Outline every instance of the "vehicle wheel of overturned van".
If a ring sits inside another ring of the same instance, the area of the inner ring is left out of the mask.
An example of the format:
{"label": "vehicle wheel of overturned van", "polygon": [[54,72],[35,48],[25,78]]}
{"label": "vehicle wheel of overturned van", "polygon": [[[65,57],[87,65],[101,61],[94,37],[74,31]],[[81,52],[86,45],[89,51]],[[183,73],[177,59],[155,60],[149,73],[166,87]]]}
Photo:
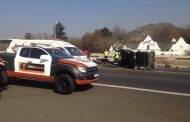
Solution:
{"label": "vehicle wheel of overturned van", "polygon": [[62,94],[70,94],[74,91],[75,87],[75,85],[74,81],[72,77],[68,75],[61,75],[56,79],[55,86],[55,91]]}
{"label": "vehicle wheel of overturned van", "polygon": [[0,86],[4,86],[8,85],[8,78],[5,72],[6,71],[0,71]]}

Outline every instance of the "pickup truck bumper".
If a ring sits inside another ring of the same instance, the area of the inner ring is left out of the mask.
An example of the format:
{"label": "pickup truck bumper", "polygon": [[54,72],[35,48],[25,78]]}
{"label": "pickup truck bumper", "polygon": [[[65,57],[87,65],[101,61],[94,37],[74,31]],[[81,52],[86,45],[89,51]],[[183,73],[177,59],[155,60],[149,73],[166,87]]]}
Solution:
{"label": "pickup truck bumper", "polygon": [[82,85],[89,84],[95,82],[99,79],[99,72],[95,72],[97,73],[92,73],[82,74],[78,76],[75,80],[76,84],[78,85]]}

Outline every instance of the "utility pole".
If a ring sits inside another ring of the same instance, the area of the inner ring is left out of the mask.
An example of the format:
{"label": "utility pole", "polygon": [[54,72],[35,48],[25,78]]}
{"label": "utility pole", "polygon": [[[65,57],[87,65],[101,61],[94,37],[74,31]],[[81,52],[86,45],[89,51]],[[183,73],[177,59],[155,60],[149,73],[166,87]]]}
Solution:
{"label": "utility pole", "polygon": [[56,37],[54,37],[56,41],[57,37],[57,26],[58,22],[56,22],[55,25],[55,35],[54,36]]}

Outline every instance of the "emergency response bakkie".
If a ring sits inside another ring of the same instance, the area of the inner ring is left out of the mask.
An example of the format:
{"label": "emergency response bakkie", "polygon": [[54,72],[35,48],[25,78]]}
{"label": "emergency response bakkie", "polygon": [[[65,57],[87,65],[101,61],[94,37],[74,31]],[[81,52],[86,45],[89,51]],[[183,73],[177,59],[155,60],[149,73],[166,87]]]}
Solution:
{"label": "emergency response bakkie", "polygon": [[6,66],[1,66],[1,73],[2,81],[0,81],[0,84],[3,85],[7,84],[9,79],[13,80],[14,79],[22,79],[33,80],[38,81],[51,82],[55,84],[55,91],[59,93],[65,94],[69,94],[72,93],[77,85],[85,85],[90,84],[97,81],[99,78],[99,71],[96,63],[85,60],[73,58],[72,56],[62,49],[60,48],[48,46],[42,46],[42,44],[41,43],[39,47],[38,45],[20,47],[17,52],[16,55],[12,53],[0,53],[0,58],[1,58],[8,62],[4,65]]}

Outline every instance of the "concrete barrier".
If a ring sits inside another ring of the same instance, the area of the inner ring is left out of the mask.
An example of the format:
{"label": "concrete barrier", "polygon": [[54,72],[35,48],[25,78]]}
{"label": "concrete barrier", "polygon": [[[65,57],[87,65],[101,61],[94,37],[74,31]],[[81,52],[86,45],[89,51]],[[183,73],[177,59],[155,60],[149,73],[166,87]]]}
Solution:
{"label": "concrete barrier", "polygon": [[155,58],[155,65],[162,66],[171,67],[186,68],[190,68],[190,56],[171,56],[173,55],[167,56],[157,55]]}

